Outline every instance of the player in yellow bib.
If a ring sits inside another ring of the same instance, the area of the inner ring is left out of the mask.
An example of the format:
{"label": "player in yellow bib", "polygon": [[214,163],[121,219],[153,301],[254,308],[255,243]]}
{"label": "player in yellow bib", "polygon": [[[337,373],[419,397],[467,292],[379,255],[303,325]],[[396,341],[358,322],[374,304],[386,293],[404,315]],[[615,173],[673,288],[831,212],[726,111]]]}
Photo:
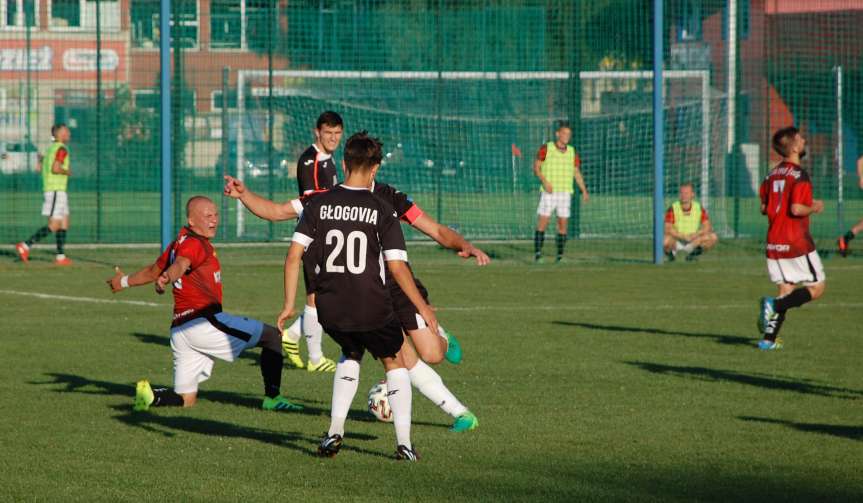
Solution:
{"label": "player in yellow bib", "polygon": [[560,122],[555,133],[556,140],[540,147],[534,165],[534,173],[541,182],[541,196],[537,211],[538,219],[534,240],[535,248],[535,261],[540,262],[542,258],[542,249],[546,231],[553,211],[557,214],[557,259],[558,263],[563,257],[567,235],[567,228],[573,191],[572,179],[574,179],[582,194],[582,201],[589,202],[589,196],[580,170],[581,160],[574,147],[568,145],[572,135],[572,130],[567,122]]}
{"label": "player in yellow bib", "polygon": [[687,253],[686,261],[691,261],[717,244],[718,238],[713,229],[707,212],[694,197],[694,189],[691,183],[685,183],[680,186],[679,193],[679,200],[674,202],[668,209],[665,216],[664,249],[669,261],[674,261],[679,251],[683,251]]}
{"label": "player in yellow bib", "polygon": [[71,261],[64,255],[64,248],[69,222],[69,209],[67,191],[68,178],[71,174],[69,151],[67,146],[71,136],[69,128],[64,124],[58,124],[52,127],[52,135],[54,139],[45,156],[40,156],[38,170],[42,173],[44,200],[42,210],[42,215],[48,218],[47,225],[40,228],[28,240],[16,244],[16,250],[22,262],[28,262],[29,258],[30,247],[50,233],[55,233],[57,252],[55,259],[55,264],[64,266],[71,265]]}

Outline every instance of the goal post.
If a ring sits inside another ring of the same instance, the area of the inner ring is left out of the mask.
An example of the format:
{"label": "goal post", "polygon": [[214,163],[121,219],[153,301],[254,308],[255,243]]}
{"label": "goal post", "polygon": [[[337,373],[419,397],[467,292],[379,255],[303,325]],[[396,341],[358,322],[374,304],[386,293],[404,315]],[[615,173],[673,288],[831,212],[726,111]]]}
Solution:
{"label": "goal post", "polygon": [[[548,138],[557,119],[565,119],[568,83],[576,74],[568,72],[492,72],[276,70],[272,72],[274,86],[271,95],[277,99],[314,99],[317,106],[281,110],[284,119],[301,122],[311,128],[314,118],[325,106],[353,111],[355,127],[379,133],[378,129],[401,128],[400,135],[428,134],[427,129],[446,128],[431,139],[423,137],[425,143],[439,145],[448,143],[457,135],[478,138],[480,149],[500,149],[505,142],[506,183],[475,189],[484,192],[510,192],[508,207],[522,219],[529,219],[531,211],[525,203],[519,206],[519,197],[528,193],[529,176],[518,173],[512,148],[521,137],[521,146],[532,148]],[[711,124],[715,121],[711,109],[710,72],[705,70],[666,70],[663,74],[666,107],[683,117],[689,150],[698,149],[697,154],[688,153],[687,162],[699,165],[691,181],[696,182],[703,205],[709,207],[713,194],[711,188]],[[239,70],[237,74],[236,173],[238,179],[246,180],[246,149],[261,137],[252,118],[253,113],[263,113],[264,107],[248,102],[271,94],[263,92],[271,74],[265,70]],[[653,71],[608,71],[579,71],[581,103],[575,104],[585,129],[598,120],[613,117],[596,104],[596,110],[590,109],[591,92],[597,92],[596,103],[600,103],[604,92],[622,88],[652,86]],[[441,203],[440,192],[447,189],[440,177],[450,176],[460,163],[451,152],[422,153],[426,167],[437,169],[436,181],[422,185],[423,190],[437,191],[438,208]],[[522,236],[526,229],[494,227],[487,221],[498,216],[484,216],[485,229],[474,236],[493,239]],[[608,237],[627,232],[630,236],[641,236],[649,231],[639,228],[624,230],[611,226],[587,232],[585,236]],[[649,107],[621,112],[639,115],[633,126],[642,132],[652,130],[652,123],[644,119],[651,115]],[[246,211],[238,200],[236,216],[236,236],[241,238],[247,235]],[[424,106],[417,103],[439,93],[446,88],[447,107]],[[633,175],[625,190],[632,194],[644,182]],[[370,114],[385,115],[386,119],[357,119]],[[648,156],[633,161],[642,164],[652,162]],[[469,100],[488,100],[476,106]],[[481,111],[490,110],[499,115],[489,116]],[[601,158],[609,152],[600,152],[595,157]],[[499,106],[488,105],[499,99]],[[484,184],[483,178],[472,181]],[[417,187],[407,186],[414,193]],[[618,204],[627,204],[622,197]],[[683,93],[675,89],[686,87]]]}

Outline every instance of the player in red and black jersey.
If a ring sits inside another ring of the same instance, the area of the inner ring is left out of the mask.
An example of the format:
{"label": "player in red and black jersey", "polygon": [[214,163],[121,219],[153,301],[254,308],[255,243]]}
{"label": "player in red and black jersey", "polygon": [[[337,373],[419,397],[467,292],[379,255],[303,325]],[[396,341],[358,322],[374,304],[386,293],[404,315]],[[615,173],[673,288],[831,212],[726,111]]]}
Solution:
{"label": "player in red and black jersey", "polygon": [[[472,430],[478,425],[477,419],[456,397],[445,385],[440,375],[425,362],[436,363],[446,358],[454,364],[461,360],[461,350],[456,338],[441,328],[436,335],[424,324],[415,307],[393,279],[388,276],[387,282],[395,311],[405,332],[410,338],[417,350],[406,339],[399,353],[409,371],[412,384],[425,396],[454,418],[452,430],[458,432]],[[463,258],[474,257],[478,265],[483,266],[490,262],[489,257],[481,250],[473,245],[457,232],[439,223],[420,209],[408,195],[387,184],[374,182],[372,188],[373,194],[390,204],[396,211],[400,220],[413,226],[446,248],[454,250]],[[304,207],[316,196],[312,195],[282,203],[270,201],[247,189],[243,183],[231,177],[226,177],[225,195],[241,200],[248,210],[261,218],[272,221],[290,220],[302,214]],[[418,278],[414,277],[415,284],[427,302],[429,294]],[[304,256],[304,270],[314,270],[314,264],[306,262],[310,254]],[[314,278],[306,278],[307,291],[313,286]]]}
{"label": "player in red and black jersey", "polygon": [[[315,141],[300,157],[297,163],[297,178],[300,197],[331,189],[338,183],[338,178],[334,156],[335,151],[339,146],[343,132],[343,122],[338,113],[331,111],[325,111],[318,117],[314,131]],[[314,372],[333,372],[337,363],[323,355],[322,344],[323,330],[318,320],[313,297],[307,297],[307,302],[303,312],[283,333],[283,347],[290,362],[299,369],[304,367],[299,351],[299,339],[301,335],[305,336],[309,356],[306,370]],[[311,292],[309,285],[309,271],[304,270],[307,292]]]}
{"label": "player in red and black jersey", "polygon": [[222,311],[222,286],[220,262],[210,239],[215,236],[218,225],[218,214],[215,204],[204,196],[194,196],[187,203],[188,226],[181,229],[176,240],[171,243],[154,263],[131,275],[125,275],[117,268],[113,277],[107,281],[114,293],[129,287],[155,283],[157,292],[163,294],[168,284],[173,285],[174,311],[171,327],[171,343],[174,359],[174,388],[152,388],[147,380],[138,381],[136,388],[135,410],[146,410],[151,406],[191,406],[195,404],[199,384],[211,376],[214,364],[213,358],[234,362],[245,349],[257,346],[262,348],[260,363],[266,397],[261,406],[266,410],[297,410],[301,408],[280,395],[281,376],[283,360],[278,329],[256,320],[232,315]]}
{"label": "player in red and black jersey", "polygon": [[366,350],[381,361],[386,371],[388,398],[392,409],[397,441],[396,458],[413,461],[419,458],[410,441],[411,385],[409,373],[398,354],[404,339],[385,284],[384,263],[430,328],[437,330],[437,322],[433,312],[416,287],[408,267],[404,238],[394,210],[389,204],[373,196],[369,188],[382,159],[381,143],[364,132],[353,135],[346,143],[344,157],[347,179],[343,184],[313,198],[309,203],[295,231],[285,264],[285,305],[277,320],[280,327],[294,314],[299,267],[304,253],[311,253],[317,273],[315,277],[315,299],[321,323],[326,331],[342,348],[342,357],[335,372],[330,427],[319,447],[319,455],[334,456],[341,448],[345,420],[358,386],[360,360]]}
{"label": "player in red and black jersey", "polygon": [[[768,270],[771,280],[778,285],[778,296],[762,298],[759,326],[765,337],[759,344],[761,350],[780,349],[782,342],[778,335],[786,316],[787,310],[798,307],[821,296],[825,292],[826,278],[822,264],[809,230],[809,215],[823,211],[823,201],[813,199],[812,186],[809,173],[799,165],[802,158],[806,156],[805,140],[796,127],[787,127],[775,132],[772,141],[774,150],[782,157],[782,161],[770,171],[760,187],[761,211],[769,220],[766,249]],[[795,288],[802,283],[803,288]]]}

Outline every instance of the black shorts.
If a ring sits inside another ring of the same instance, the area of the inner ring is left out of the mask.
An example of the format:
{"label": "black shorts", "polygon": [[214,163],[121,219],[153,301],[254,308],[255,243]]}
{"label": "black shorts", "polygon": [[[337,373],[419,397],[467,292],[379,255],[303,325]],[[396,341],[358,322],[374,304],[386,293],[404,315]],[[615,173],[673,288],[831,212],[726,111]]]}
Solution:
{"label": "black shorts", "polygon": [[324,329],[340,347],[343,355],[360,361],[366,349],[376,358],[393,357],[398,353],[404,341],[401,325],[396,317],[392,317],[383,327],[371,331],[351,332],[340,331],[324,327]]}
{"label": "black shorts", "polygon": [[[421,319],[415,306],[408,297],[397,284],[393,283],[389,290],[392,301],[393,308],[402,327],[406,331],[419,329]],[[415,283],[424,300],[428,303],[428,292],[418,278],[414,277]]]}

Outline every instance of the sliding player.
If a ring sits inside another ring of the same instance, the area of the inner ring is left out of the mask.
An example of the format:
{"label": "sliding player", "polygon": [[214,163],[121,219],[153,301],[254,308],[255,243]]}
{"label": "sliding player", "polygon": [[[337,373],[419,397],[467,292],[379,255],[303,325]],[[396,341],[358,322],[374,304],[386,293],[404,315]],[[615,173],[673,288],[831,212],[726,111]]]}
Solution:
{"label": "sliding player", "polygon": [[[336,112],[325,111],[318,117],[314,133],[316,142],[303,152],[297,163],[297,176],[299,195],[301,196],[330,189],[337,183],[337,172],[333,155],[340,143],[343,132],[343,120]],[[309,372],[334,372],[337,363],[323,355],[322,344],[323,329],[318,321],[313,297],[308,296],[304,311],[298,319],[283,332],[282,344],[290,362],[298,368],[303,368],[304,365],[300,356],[298,343],[301,333],[306,337],[309,361],[306,367]],[[309,271],[304,270],[304,279],[308,282]]]}
{"label": "sliding player", "polygon": [[[442,225],[426,214],[405,194],[387,185],[373,181],[372,188],[374,195],[388,202],[397,212],[399,217],[447,248],[455,250],[464,258],[474,256],[479,266],[490,263],[489,257],[450,228]],[[448,336],[447,340],[434,334],[422,323],[413,306],[392,278],[388,278],[390,293],[403,328],[420,351],[422,358],[435,364],[445,357],[456,364],[461,358],[461,350],[456,339],[441,329],[441,335]],[[402,352],[414,386],[425,396],[441,407],[443,411],[456,419],[451,431],[460,432],[474,429],[478,424],[476,417],[449,391],[438,374],[417,356],[413,348],[406,342]],[[272,221],[290,220],[303,212],[303,202],[297,199],[284,203],[276,203],[268,200],[247,189],[243,183],[231,177],[226,177],[225,195],[238,199],[254,214],[264,219]],[[428,293],[418,279],[414,278],[417,287],[427,302]]]}
{"label": "sliding player", "polygon": [[332,457],[338,453],[343,442],[345,420],[357,390],[361,359],[366,350],[381,361],[386,371],[389,402],[392,410],[397,442],[396,459],[414,461],[419,459],[410,439],[412,394],[409,372],[397,355],[405,339],[384,282],[383,262],[432,330],[438,329],[434,314],[417,289],[407,266],[407,254],[403,235],[393,208],[372,194],[368,187],[382,160],[381,143],[363,133],[358,133],[347,140],[344,156],[347,178],[343,184],[312,198],[295,231],[285,264],[285,305],[277,320],[280,327],[293,315],[300,266],[304,254],[309,252],[318,272],[315,278],[315,301],[319,311],[319,318],[326,331],[341,347],[342,354],[334,379],[330,427],[317,450],[320,456]]}
{"label": "sliding player", "polygon": [[179,406],[190,407],[195,404],[199,384],[211,376],[215,357],[233,363],[245,349],[257,346],[262,348],[260,363],[265,393],[262,408],[266,410],[298,410],[303,407],[292,403],[280,395],[280,389],[283,360],[278,329],[256,320],[232,315],[222,312],[222,288],[220,264],[210,240],[216,233],[219,217],[215,204],[205,196],[194,196],[188,200],[186,207],[188,224],[154,263],[131,275],[124,275],[117,267],[116,274],[106,282],[114,293],[133,286],[139,286],[155,282],[157,293],[164,293],[167,284],[173,284],[174,314],[171,329],[171,343],[174,361],[174,389],[162,388],[153,389],[147,380],[137,382],[134,409],[138,411],[148,410],[150,406]]}
{"label": "sliding player", "polygon": [[[774,150],[782,157],[782,161],[771,171],[760,186],[761,212],[767,216],[769,223],[767,238],[767,265],[771,281],[778,285],[778,297],[762,297],[759,326],[765,337],[759,344],[761,350],[781,349],[782,342],[778,335],[786,316],[787,310],[801,306],[824,295],[826,278],[822,264],[809,231],[809,215],[823,211],[823,201],[813,199],[810,175],[799,165],[806,152],[804,138],[795,127],[787,127],[775,132],[772,141]],[[803,288],[796,289],[797,284],[803,284]]]}

